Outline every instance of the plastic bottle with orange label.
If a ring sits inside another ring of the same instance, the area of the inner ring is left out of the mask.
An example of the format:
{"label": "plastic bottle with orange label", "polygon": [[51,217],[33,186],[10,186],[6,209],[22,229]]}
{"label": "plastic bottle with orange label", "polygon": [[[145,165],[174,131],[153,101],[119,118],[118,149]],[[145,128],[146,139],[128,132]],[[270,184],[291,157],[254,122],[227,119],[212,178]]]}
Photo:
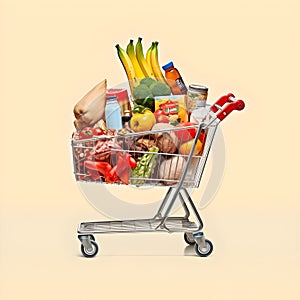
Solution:
{"label": "plastic bottle with orange label", "polygon": [[172,94],[177,95],[183,94],[187,94],[187,89],[185,84],[177,68],[175,68],[173,62],[169,62],[169,63],[163,66],[162,68],[164,69],[165,73],[165,77],[170,88],[171,88]]}

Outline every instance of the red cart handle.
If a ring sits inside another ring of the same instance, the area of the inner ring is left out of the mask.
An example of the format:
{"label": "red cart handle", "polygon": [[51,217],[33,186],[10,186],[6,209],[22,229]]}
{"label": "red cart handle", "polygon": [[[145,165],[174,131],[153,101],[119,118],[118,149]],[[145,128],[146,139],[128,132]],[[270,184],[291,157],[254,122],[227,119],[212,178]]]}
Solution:
{"label": "red cart handle", "polygon": [[221,121],[227,117],[233,110],[237,110],[239,111],[244,109],[245,105],[244,101],[242,100],[236,100],[235,96],[231,93],[230,93],[226,95],[225,95],[220,98],[212,105],[210,109],[215,113],[216,113],[216,117]]}

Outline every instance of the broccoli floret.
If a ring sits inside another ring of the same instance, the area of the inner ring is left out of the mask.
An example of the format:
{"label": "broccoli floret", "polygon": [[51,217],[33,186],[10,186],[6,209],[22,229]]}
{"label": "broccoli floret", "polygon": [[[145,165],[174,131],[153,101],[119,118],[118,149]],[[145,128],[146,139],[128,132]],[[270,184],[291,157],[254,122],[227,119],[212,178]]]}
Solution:
{"label": "broccoli floret", "polygon": [[133,93],[135,99],[144,99],[149,96],[153,96],[151,91],[147,85],[143,84],[139,84],[138,86],[134,88]]}
{"label": "broccoli floret", "polygon": [[157,82],[155,79],[148,77],[146,77],[144,78],[140,81],[140,84],[144,84],[148,86],[148,87],[152,86],[150,85]]}
{"label": "broccoli floret", "polygon": [[158,82],[151,84],[150,89],[151,93],[152,91],[153,96],[166,96],[171,95],[171,90],[169,86],[161,82]]}

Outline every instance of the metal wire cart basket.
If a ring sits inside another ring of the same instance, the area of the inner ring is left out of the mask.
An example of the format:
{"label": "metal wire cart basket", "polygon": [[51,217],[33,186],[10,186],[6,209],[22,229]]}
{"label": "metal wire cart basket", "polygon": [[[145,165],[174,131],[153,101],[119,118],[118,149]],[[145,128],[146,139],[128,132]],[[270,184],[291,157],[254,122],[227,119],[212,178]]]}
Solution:
{"label": "metal wire cart basket", "polygon": [[[229,94],[222,97],[209,107],[210,111],[206,121],[200,124],[186,127],[178,127],[112,136],[100,136],[85,140],[71,140],[74,168],[75,181],[90,182],[97,184],[109,184],[143,186],[160,186],[166,188],[166,193],[155,215],[149,219],[117,220],[81,223],[78,228],[78,237],[81,243],[81,252],[86,257],[94,257],[99,250],[93,234],[136,232],[183,232],[185,241],[191,245],[195,244],[195,253],[202,257],[210,255],[213,249],[213,244],[207,239],[202,231],[203,223],[194,203],[188,191],[189,188],[199,188],[202,176],[215,134],[219,123],[234,110],[242,110],[246,104],[241,100],[236,100],[233,94]],[[172,217],[172,211],[175,201],[180,201],[185,215],[181,217]],[[185,138],[188,133],[193,135],[192,143],[187,143]],[[190,220],[191,212],[196,221]],[[133,147],[137,144],[148,147]]]}

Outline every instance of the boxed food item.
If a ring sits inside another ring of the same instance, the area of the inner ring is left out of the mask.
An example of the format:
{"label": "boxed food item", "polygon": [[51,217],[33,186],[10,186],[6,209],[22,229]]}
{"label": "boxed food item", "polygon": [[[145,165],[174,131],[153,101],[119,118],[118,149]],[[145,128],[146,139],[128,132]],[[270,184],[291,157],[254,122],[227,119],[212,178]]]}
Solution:
{"label": "boxed food item", "polygon": [[154,113],[158,122],[162,122],[174,124],[175,125],[179,123],[186,122],[188,121],[188,115],[186,105],[186,95],[172,95],[168,96],[158,96],[154,98],[155,100],[155,111]]}

